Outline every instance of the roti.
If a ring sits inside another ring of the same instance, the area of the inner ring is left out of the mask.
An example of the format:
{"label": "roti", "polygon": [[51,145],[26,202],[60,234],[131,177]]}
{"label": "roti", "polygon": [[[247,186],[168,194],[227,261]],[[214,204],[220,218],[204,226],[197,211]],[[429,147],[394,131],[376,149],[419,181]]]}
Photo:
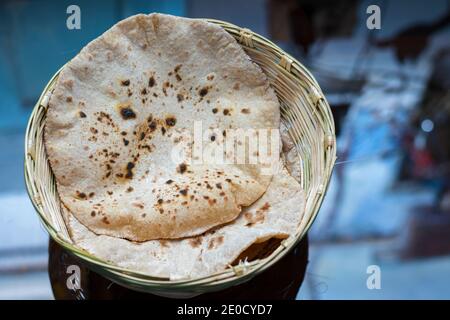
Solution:
{"label": "roti", "polygon": [[202,277],[225,270],[238,259],[246,259],[241,253],[246,253],[248,248],[271,239],[282,239],[294,236],[303,217],[305,202],[304,192],[297,181],[289,174],[285,167],[274,175],[273,179],[264,195],[249,207],[245,207],[237,219],[226,225],[201,235],[184,239],[172,240],[152,240],[139,243],[104,235],[96,235],[84,226],[66,209],[64,210],[69,231],[75,244],[96,256],[116,265],[153,276],[164,277],[174,280]]}
{"label": "roti", "polygon": [[[272,178],[261,163],[208,163],[198,160],[192,150],[195,138],[195,129],[199,122],[204,130],[209,130],[202,140],[203,150],[210,151],[222,145],[228,133],[234,130],[278,129],[280,120],[279,103],[263,72],[245,53],[232,36],[218,26],[204,21],[157,14],[144,15],[140,14],[123,20],[89,44],[61,70],[49,102],[45,131],[45,146],[62,202],[82,226],[96,234],[138,241],[192,237],[233,221],[240,215],[243,206],[250,206],[265,193]],[[220,155],[227,159],[234,156],[221,151]],[[234,143],[248,146],[245,138]],[[270,165],[279,159],[270,159]]]}

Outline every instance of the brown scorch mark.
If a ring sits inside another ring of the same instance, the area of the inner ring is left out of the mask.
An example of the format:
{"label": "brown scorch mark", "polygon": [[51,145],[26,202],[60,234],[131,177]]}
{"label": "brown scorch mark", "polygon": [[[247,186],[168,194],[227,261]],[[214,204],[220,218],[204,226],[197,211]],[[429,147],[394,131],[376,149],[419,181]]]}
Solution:
{"label": "brown scorch mark", "polygon": [[185,171],[186,173],[187,167],[187,165],[185,163],[181,163],[177,168],[177,172],[183,174]]}
{"label": "brown scorch mark", "polygon": [[165,120],[165,121],[167,125],[173,127],[171,126],[175,126],[176,122],[176,118],[172,116],[168,117]]}
{"label": "brown scorch mark", "polygon": [[126,171],[125,178],[130,179],[132,179],[133,175],[133,171],[132,171],[135,166],[136,165],[132,162],[128,162],[126,169]]}
{"label": "brown scorch mark", "polygon": [[149,79],[148,86],[151,87],[155,86],[156,82],[153,76],[152,75]]}
{"label": "brown scorch mark", "polygon": [[203,87],[203,88],[199,90],[199,95],[202,97],[206,96],[208,93],[208,89],[207,87]]}

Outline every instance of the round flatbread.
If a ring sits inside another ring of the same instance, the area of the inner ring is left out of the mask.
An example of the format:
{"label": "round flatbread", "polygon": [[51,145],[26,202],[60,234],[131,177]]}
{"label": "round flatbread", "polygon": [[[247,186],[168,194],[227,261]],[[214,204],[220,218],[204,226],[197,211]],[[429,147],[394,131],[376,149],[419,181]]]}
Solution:
{"label": "round flatbread", "polygon": [[297,181],[291,177],[286,169],[282,168],[274,175],[273,179],[264,195],[249,207],[244,208],[238,218],[225,226],[198,236],[180,240],[155,240],[139,243],[103,235],[97,235],[86,228],[66,209],[64,209],[66,221],[72,238],[76,245],[100,258],[127,269],[144,273],[152,276],[165,277],[175,280],[205,276],[224,270],[239,257],[244,258],[241,254],[248,248],[255,244],[264,242],[272,238],[286,238],[295,234],[303,217],[305,202],[304,192]]}
{"label": "round flatbread", "polygon": [[[279,103],[265,76],[259,67],[251,61],[231,35],[218,26],[204,21],[157,14],[134,16],[120,22],[84,48],[61,72],[49,101],[45,131],[46,150],[57,182],[58,192],[63,203],[84,226],[95,233],[139,241],[182,238],[197,235],[237,218],[243,206],[251,205],[265,192],[272,178],[271,174],[263,171],[264,164],[207,163],[193,154],[192,147],[195,142],[195,127],[213,132],[203,137],[203,151],[210,151],[222,144],[228,133],[234,129],[277,129],[279,125]],[[237,145],[247,145],[246,139],[235,141]],[[220,154],[226,159],[230,156],[223,150]]]}

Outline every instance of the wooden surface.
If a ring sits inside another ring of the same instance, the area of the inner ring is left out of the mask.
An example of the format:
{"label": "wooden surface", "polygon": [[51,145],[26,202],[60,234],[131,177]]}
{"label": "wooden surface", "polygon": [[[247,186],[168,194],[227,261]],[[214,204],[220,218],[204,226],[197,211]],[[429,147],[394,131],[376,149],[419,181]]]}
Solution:
{"label": "wooden surface", "polygon": [[[80,259],[72,255],[51,239],[49,245],[49,275],[53,292],[55,299],[142,299],[159,301],[167,299],[155,295],[133,291],[114,283],[89,269]],[[214,299],[234,300],[245,299],[295,299],[304,278],[308,260],[308,241],[306,236],[296,247],[278,262],[270,268],[246,283],[217,292],[204,294],[193,298],[191,300]],[[71,265],[79,265],[81,273],[81,290],[74,291],[69,289],[66,283],[69,276],[66,269]]]}

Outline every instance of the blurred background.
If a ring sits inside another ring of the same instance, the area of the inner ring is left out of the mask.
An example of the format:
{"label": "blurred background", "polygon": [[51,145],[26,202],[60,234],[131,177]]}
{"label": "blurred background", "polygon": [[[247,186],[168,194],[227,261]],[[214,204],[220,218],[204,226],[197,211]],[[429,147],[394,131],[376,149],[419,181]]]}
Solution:
{"label": "blurred background", "polygon": [[[41,226],[26,193],[23,178],[24,131],[29,114],[49,78],[85,45],[118,21],[135,13],[161,12],[190,17],[208,17],[228,21],[248,28],[273,40],[309,68],[318,80],[332,108],[338,132],[338,158],[327,196],[309,235],[310,243],[310,260],[305,281],[298,294],[299,299],[450,299],[450,0],[325,1],[309,0],[218,0],[126,1],[122,0],[98,1],[2,0],[0,6],[0,299],[53,299],[47,272],[48,236]],[[69,30],[66,26],[67,6],[77,4],[81,10],[81,30]],[[373,3],[381,8],[381,30],[368,30],[366,8]],[[377,265],[381,271],[381,289],[369,290],[366,283],[370,265]]]}

